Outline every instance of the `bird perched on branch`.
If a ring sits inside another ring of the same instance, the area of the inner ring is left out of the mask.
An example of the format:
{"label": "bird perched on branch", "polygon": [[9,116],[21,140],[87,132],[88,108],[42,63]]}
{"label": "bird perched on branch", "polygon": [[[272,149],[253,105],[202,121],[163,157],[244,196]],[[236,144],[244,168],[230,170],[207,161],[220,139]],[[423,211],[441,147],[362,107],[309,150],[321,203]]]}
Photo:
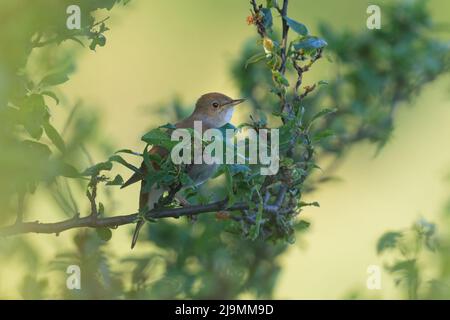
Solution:
{"label": "bird perched on branch", "polygon": [[[231,120],[235,106],[246,100],[244,99],[233,99],[223,94],[214,92],[202,95],[197,101],[193,113],[187,118],[175,124],[175,128],[190,128],[194,129],[194,121],[201,121],[203,130],[223,127]],[[145,177],[147,169],[144,161],[141,166],[141,174],[136,173],[127,181],[123,184],[122,188],[141,180],[141,188],[139,200],[139,207],[141,213],[144,209],[152,210],[166,190],[154,184],[148,192],[144,191],[145,183],[146,185]],[[193,164],[188,167],[188,174],[195,185],[199,185],[203,183],[213,176],[217,168],[218,164]],[[138,221],[133,235],[131,247],[133,249],[137,241],[140,230],[145,222],[143,218]],[[149,152],[151,154],[157,154],[163,158],[168,156],[168,150],[160,146],[154,145]],[[180,197],[176,196],[184,206],[189,204]],[[158,164],[153,163],[153,169],[159,170]]]}

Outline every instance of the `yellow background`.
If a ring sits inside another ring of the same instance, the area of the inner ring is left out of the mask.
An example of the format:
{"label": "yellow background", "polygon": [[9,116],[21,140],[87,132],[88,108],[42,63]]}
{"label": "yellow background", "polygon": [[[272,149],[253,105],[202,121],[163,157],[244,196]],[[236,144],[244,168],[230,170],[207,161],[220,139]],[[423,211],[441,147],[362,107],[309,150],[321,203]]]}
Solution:
{"label": "yellow background", "polygon": [[[324,185],[319,191],[309,195],[307,200],[320,201],[321,207],[306,209],[303,216],[312,222],[311,231],[298,243],[293,245],[282,259],[284,268],[276,290],[275,298],[316,298],[335,299],[345,297],[355,289],[369,297],[400,298],[388,275],[383,274],[381,291],[366,290],[367,266],[383,264],[375,252],[376,239],[386,230],[408,227],[414,220],[422,215],[432,220],[437,219],[450,190],[443,177],[450,171],[450,148],[446,148],[450,135],[449,76],[427,86],[412,106],[401,106],[395,122],[396,128],[391,140],[378,156],[374,157],[376,147],[363,143],[353,148],[336,174],[346,179]],[[149,1],[135,0],[126,7],[112,10],[106,46],[94,53],[84,49],[77,62],[77,70],[62,88],[70,106],[81,98],[86,104],[100,107],[103,134],[119,148],[142,149],[141,136],[148,128],[168,121],[152,114],[151,106],[170,101],[175,94],[186,102],[193,102],[201,94],[211,91],[220,91],[237,98],[237,92],[229,71],[230,64],[239,53],[244,41],[255,34],[255,30],[244,21],[249,13],[248,1],[242,0]],[[355,31],[365,28],[367,2],[358,0],[335,1],[327,0],[303,1],[293,0],[291,4],[291,16],[305,23],[315,34],[318,21],[326,21],[337,29],[349,28]],[[18,298],[17,285],[22,276],[22,267],[6,261],[0,265],[0,297]],[[43,248],[44,255],[51,259],[62,247],[70,246],[73,230],[56,237],[49,235],[26,235],[39,247]],[[129,253],[130,226],[116,229],[108,246],[113,247],[116,258]],[[116,194],[119,213],[135,212],[137,203],[137,186]],[[449,22],[450,2],[436,0],[429,3],[435,20]],[[59,218],[51,214],[41,214],[56,210],[43,198],[33,203],[33,210],[41,220]],[[324,60],[312,73],[323,79],[332,74],[332,65]],[[232,121],[236,123],[249,117],[250,107],[244,106]],[[62,121],[67,116],[68,110],[55,110],[55,116]],[[144,254],[148,248],[138,248],[133,254]]]}

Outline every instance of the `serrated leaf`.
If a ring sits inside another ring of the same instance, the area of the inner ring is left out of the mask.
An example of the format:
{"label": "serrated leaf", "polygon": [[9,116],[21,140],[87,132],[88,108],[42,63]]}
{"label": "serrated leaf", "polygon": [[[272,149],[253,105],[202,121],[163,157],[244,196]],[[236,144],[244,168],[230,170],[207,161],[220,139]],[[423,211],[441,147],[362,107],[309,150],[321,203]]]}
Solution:
{"label": "serrated leaf", "polygon": [[168,133],[167,133],[163,130],[159,128],[152,130],[148,132],[141,138],[142,140],[150,145],[155,145],[163,147],[168,150],[170,151],[178,142],[179,141],[172,141]]}

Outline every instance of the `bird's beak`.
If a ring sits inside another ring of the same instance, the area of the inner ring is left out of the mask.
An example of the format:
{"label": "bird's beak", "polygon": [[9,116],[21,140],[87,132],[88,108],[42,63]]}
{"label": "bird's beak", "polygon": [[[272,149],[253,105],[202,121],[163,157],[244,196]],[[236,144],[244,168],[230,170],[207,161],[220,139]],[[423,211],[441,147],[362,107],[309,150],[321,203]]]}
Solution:
{"label": "bird's beak", "polygon": [[240,104],[246,100],[247,99],[236,99],[232,100],[229,104],[229,106],[235,106],[239,104]]}

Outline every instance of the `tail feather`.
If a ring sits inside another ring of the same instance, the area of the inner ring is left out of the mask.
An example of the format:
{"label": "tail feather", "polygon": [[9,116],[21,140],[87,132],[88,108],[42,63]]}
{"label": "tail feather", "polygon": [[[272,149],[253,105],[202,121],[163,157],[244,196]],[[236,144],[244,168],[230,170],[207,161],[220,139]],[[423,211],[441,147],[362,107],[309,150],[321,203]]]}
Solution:
{"label": "tail feather", "polygon": [[[142,181],[141,184],[141,190],[139,204],[140,212],[150,210],[152,210],[158,202],[160,197],[164,192],[164,190],[155,186],[153,186],[149,192],[143,192],[142,190],[146,182]],[[135,247],[138,239],[140,230],[146,221],[142,216],[136,224],[135,230],[132,237],[131,250]]]}

